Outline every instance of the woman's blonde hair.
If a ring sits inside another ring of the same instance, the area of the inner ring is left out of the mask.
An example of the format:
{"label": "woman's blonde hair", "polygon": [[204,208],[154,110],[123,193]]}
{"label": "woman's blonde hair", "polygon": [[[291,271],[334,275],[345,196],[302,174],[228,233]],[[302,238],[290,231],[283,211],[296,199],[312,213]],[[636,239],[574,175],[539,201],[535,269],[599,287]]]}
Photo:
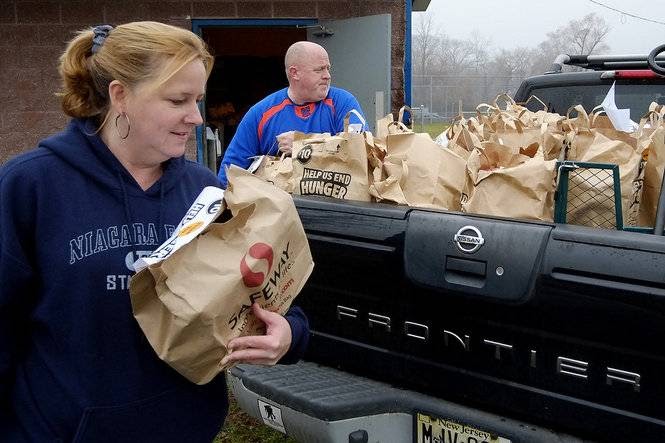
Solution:
{"label": "woman's blonde hair", "polygon": [[108,92],[109,84],[116,79],[132,91],[141,83],[155,89],[167,81],[183,67],[193,60],[200,59],[204,65],[208,76],[211,72],[214,60],[202,39],[190,31],[177,27],[157,22],[144,21],[124,24],[113,28],[93,54],[94,27],[80,31],[70,42],[60,58],[59,71],[62,80],[61,107],[68,116],[80,118],[91,117],[97,118],[100,129],[106,122],[110,104]]}

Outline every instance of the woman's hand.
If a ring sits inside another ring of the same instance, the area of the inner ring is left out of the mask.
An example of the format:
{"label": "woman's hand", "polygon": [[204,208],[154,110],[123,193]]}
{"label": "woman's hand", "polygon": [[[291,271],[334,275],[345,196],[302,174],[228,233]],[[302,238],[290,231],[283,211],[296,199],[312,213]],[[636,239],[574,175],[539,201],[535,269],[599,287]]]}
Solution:
{"label": "woman's hand", "polygon": [[274,365],[289,349],[292,339],[292,335],[291,328],[288,322],[282,315],[264,309],[257,303],[252,304],[252,311],[257,318],[265,323],[266,327],[266,335],[257,336],[259,335],[239,337],[231,340],[228,345],[229,353],[222,359],[221,364],[224,366],[230,363],[241,363],[267,365]]}

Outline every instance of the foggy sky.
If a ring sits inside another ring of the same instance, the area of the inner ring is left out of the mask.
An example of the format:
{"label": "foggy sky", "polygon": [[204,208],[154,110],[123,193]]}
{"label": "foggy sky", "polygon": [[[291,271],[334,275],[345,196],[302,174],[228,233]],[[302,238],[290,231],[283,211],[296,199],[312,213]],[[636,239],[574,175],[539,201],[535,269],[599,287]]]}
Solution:
{"label": "foggy sky", "polygon": [[[513,49],[520,46],[534,47],[547,38],[547,33],[567,24],[572,20],[578,20],[592,12],[604,18],[611,30],[605,41],[610,47],[610,54],[647,54],[658,45],[665,44],[665,25],[653,23],[622,15],[586,0],[432,0],[426,13],[417,12],[413,14],[414,18],[413,31],[417,28],[416,23],[421,19],[423,14],[433,14],[437,29],[444,32],[451,38],[468,39],[474,32],[491,41],[491,50],[506,49]],[[665,0],[598,0],[605,4],[629,13],[665,23]]]}

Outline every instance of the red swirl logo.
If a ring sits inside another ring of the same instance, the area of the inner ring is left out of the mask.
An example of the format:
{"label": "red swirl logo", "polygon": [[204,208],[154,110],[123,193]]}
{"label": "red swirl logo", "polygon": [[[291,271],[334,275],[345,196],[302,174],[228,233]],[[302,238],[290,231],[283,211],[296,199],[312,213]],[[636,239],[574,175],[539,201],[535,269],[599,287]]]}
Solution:
{"label": "red swirl logo", "polygon": [[[259,286],[263,283],[267,274],[272,267],[274,254],[271,246],[265,243],[258,242],[251,246],[248,251],[242,259],[240,263],[240,272],[245,286],[252,288]],[[248,256],[258,262],[267,262],[267,269],[263,272],[254,272],[246,261]]]}

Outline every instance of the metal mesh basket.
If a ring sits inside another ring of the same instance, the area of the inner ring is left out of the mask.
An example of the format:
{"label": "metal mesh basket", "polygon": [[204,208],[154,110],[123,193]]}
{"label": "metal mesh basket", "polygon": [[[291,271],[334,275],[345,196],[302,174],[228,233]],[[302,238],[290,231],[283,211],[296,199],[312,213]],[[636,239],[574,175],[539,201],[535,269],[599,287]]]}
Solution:
{"label": "metal mesh basket", "polygon": [[587,226],[596,228],[617,229],[623,229],[623,223],[620,182],[619,167],[613,164],[563,161],[557,164],[558,170],[558,184],[555,199],[555,222]]}

